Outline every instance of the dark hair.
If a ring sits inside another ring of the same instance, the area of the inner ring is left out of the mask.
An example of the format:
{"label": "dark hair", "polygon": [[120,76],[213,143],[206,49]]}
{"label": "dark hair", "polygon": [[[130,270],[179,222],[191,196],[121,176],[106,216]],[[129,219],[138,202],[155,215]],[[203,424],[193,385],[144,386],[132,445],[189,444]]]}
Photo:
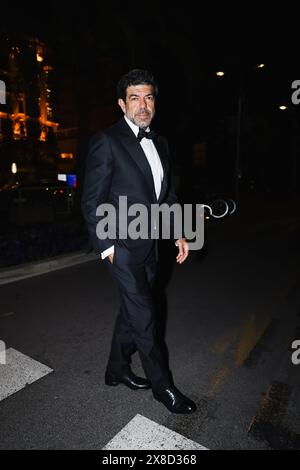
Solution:
{"label": "dark hair", "polygon": [[128,86],[143,85],[152,85],[153,89],[153,93],[156,98],[158,92],[158,88],[156,83],[152,75],[146,70],[137,69],[133,69],[123,76],[119,81],[117,85],[117,99],[121,98],[124,102],[126,99],[126,94]]}

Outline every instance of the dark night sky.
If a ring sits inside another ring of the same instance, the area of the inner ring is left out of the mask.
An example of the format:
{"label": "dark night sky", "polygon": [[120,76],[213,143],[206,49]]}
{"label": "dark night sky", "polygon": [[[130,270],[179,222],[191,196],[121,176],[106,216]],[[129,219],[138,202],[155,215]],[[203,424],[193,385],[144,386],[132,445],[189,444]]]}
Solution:
{"label": "dark night sky", "polygon": [[[296,14],[289,5],[286,9],[281,5],[276,9],[273,4],[263,12],[262,2],[252,3],[247,7],[243,2],[240,6],[230,7],[230,2],[214,4],[209,8],[206,2],[185,2],[184,6],[177,5],[173,2],[143,2],[133,1],[129,3],[120,1],[102,2],[84,1],[79,4],[54,0],[50,0],[44,3],[28,2],[7,2],[1,7],[2,27],[11,32],[16,31],[38,36],[53,46],[55,51],[61,51],[76,34],[80,36],[87,34],[91,36],[95,54],[115,55],[117,61],[124,56],[124,37],[130,40],[139,52],[138,60],[151,65],[156,69],[155,57],[161,49],[166,49],[167,61],[172,54],[177,57],[180,78],[180,64],[199,61],[203,69],[208,71],[218,67],[228,66],[237,68],[258,62],[269,62],[276,71],[275,81],[288,74],[295,75],[299,69],[297,32],[298,28]],[[125,58],[124,65],[125,70],[127,65]]]}
{"label": "dark night sky", "polygon": [[[128,3],[120,1],[101,2],[86,1],[79,4],[54,0],[45,3],[27,2],[7,2],[1,7],[2,27],[11,34],[23,33],[36,36],[45,41],[52,49],[56,70],[67,70],[71,73],[76,73],[78,64],[78,44],[82,42],[82,58],[88,58],[90,68],[95,70],[95,77],[103,65],[103,59],[108,58],[116,64],[116,73],[120,74],[134,67],[143,67],[152,70],[161,86],[162,96],[169,94],[176,97],[182,107],[193,107],[197,102],[203,103],[209,94],[214,94],[214,82],[210,81],[216,69],[223,68],[227,71],[226,91],[235,101],[235,92],[241,70],[249,71],[249,82],[254,89],[256,84],[251,70],[256,63],[265,62],[269,76],[268,91],[277,101],[289,99],[291,82],[300,77],[300,72],[297,33],[297,18],[290,5],[285,9],[281,4],[277,11],[273,4],[263,12],[261,3],[228,7],[229,3],[214,4],[209,8],[207,3],[185,2],[184,6],[156,0],[147,3],[134,1]],[[208,90],[199,89],[198,82],[203,89],[209,83]]]}
{"label": "dark night sky", "polygon": [[[159,75],[165,75],[165,69],[171,72],[171,80],[181,86],[182,69],[192,80],[199,70],[203,73],[211,74],[216,68],[223,67],[235,72],[243,67],[248,68],[259,62],[266,62],[272,67],[273,81],[279,84],[286,79],[290,81],[296,79],[300,72],[297,34],[298,28],[296,16],[290,7],[285,9],[281,4],[277,11],[273,4],[263,12],[261,2],[256,5],[252,2],[249,6],[229,7],[228,2],[212,5],[209,9],[206,3],[192,2],[185,2],[184,6],[177,6],[172,2],[161,2],[157,0],[146,3],[134,1],[129,3],[119,1],[101,2],[84,1],[79,4],[55,0],[51,0],[46,3],[26,2],[5,3],[1,8],[3,15],[2,27],[11,32],[23,32],[30,35],[37,35],[53,48],[57,61],[62,55],[61,62],[66,65],[69,58],[74,61],[71,50],[74,49],[74,37],[87,38],[94,58],[106,55],[121,63],[121,69],[127,70],[131,65],[149,68]],[[135,57],[128,49],[128,41],[134,47]],[[171,63],[177,65],[170,68]]]}
{"label": "dark night sky", "polygon": [[[277,10],[273,4],[262,10],[262,3],[230,7],[228,2],[208,7],[209,3],[187,2],[177,7],[174,2],[126,2],[122,1],[100,2],[85,1],[78,4],[53,0],[46,3],[26,2],[7,4],[1,8],[3,17],[2,27],[11,34],[23,33],[38,37],[51,47],[56,71],[66,72],[72,75],[78,73],[78,55],[80,50],[82,63],[87,59],[90,83],[101,83],[106,58],[114,63],[115,69],[111,77],[111,88],[113,89],[119,76],[131,68],[138,67],[149,68],[154,74],[160,86],[160,108],[159,117],[168,137],[168,130],[184,131],[190,124],[196,140],[216,130],[216,122],[222,115],[223,109],[228,114],[236,115],[239,77],[242,70],[246,73],[247,109],[248,115],[257,110],[267,97],[273,107],[290,100],[292,80],[300,79],[300,58],[297,34],[297,13],[288,5],[285,9],[281,3]],[[224,68],[228,74],[223,82],[217,82],[214,73],[218,68]],[[266,62],[266,68],[259,78],[253,68],[256,64]]]}
{"label": "dark night sky", "polygon": [[6,2],[1,8],[1,16],[3,15],[2,27],[31,33],[35,32],[42,37],[52,40],[59,35],[76,30],[83,32],[89,30],[109,40],[117,39],[122,23],[127,23],[132,30],[139,34],[138,40],[154,40],[157,34],[163,42],[160,28],[165,29],[165,34],[175,36],[185,42],[184,48],[192,44],[209,63],[214,58],[221,61],[227,58],[235,61],[237,58],[246,60],[259,55],[271,57],[275,60],[293,62],[297,49],[297,18],[290,5],[286,9],[281,5],[277,8],[272,5],[263,11],[262,2],[252,3],[248,7],[244,4],[230,8],[230,2],[214,4],[209,8],[205,2],[185,2],[184,6],[177,5],[172,2],[161,2],[157,0],[145,3],[134,1],[128,3],[120,1],[102,2],[86,1],[79,4],[54,0],[43,3],[29,2]]}

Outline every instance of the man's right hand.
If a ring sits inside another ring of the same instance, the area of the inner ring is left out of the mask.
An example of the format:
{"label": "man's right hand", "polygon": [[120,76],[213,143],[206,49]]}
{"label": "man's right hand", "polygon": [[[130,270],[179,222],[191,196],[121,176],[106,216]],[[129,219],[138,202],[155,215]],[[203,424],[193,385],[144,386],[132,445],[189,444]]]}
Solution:
{"label": "man's right hand", "polygon": [[108,256],[109,260],[112,265],[113,263],[114,253],[113,253],[109,255]]}

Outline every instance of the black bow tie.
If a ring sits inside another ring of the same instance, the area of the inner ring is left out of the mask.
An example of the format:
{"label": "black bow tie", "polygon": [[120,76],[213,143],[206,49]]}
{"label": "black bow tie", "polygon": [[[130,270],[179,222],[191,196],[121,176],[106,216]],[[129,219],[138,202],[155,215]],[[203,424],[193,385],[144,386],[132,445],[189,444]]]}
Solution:
{"label": "black bow tie", "polygon": [[156,137],[156,133],[153,131],[146,132],[145,129],[141,128],[139,128],[139,131],[137,137],[137,138],[140,142],[144,137],[150,139],[154,139]]}

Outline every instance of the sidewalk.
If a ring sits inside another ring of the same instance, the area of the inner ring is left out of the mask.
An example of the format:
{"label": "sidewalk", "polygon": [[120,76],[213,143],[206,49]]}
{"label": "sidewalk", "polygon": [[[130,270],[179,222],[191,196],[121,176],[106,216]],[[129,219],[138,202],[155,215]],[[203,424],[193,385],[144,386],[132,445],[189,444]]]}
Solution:
{"label": "sidewalk", "polygon": [[20,280],[54,271],[90,261],[95,260],[99,257],[93,253],[87,253],[83,250],[71,253],[57,256],[39,261],[32,262],[7,268],[0,269],[0,285],[2,285]]}
{"label": "sidewalk", "polygon": [[[300,230],[300,199],[290,200],[268,200],[251,199],[244,200],[237,204],[237,208],[236,213],[232,216],[230,225],[252,224],[260,229],[265,226],[269,228],[272,224],[275,229],[282,226],[286,227],[287,223],[295,230]],[[94,253],[86,253],[85,249],[70,253],[27,263],[6,268],[0,268],[0,285],[2,285],[30,277],[31,277],[98,259]],[[216,220],[212,221],[216,224]]]}

